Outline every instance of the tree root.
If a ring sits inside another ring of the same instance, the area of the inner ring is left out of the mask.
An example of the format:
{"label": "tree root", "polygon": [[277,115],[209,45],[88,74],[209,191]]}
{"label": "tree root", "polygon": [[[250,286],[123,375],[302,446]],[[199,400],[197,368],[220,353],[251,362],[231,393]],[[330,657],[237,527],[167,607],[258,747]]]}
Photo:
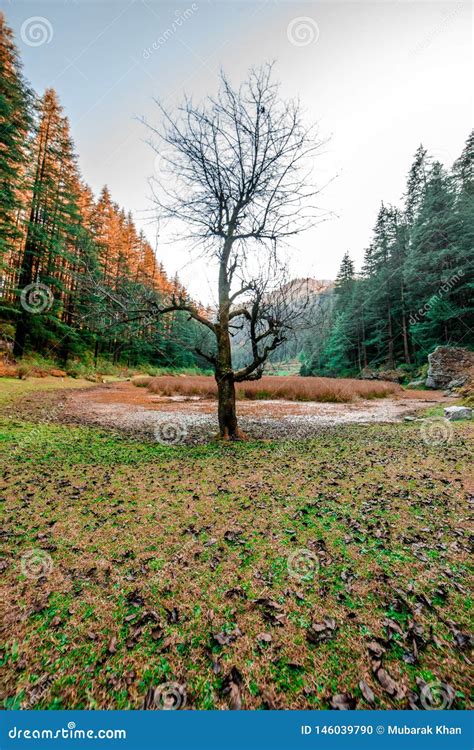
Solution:
{"label": "tree root", "polygon": [[239,428],[237,428],[236,432],[231,435],[227,428],[223,434],[218,433],[216,436],[216,440],[221,440],[227,442],[237,442],[250,440],[247,434]]}

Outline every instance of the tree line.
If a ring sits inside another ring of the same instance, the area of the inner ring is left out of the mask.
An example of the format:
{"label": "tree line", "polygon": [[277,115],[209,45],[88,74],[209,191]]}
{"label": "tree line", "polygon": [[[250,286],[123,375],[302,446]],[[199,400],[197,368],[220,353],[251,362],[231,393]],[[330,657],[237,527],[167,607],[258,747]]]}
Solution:
{"label": "tree line", "polygon": [[192,346],[196,333],[196,323],[181,311],[151,321],[142,316],[133,321],[121,317],[108,298],[146,296],[158,306],[173,296],[186,299],[186,291],[176,278],[169,279],[142,231],[138,232],[132,217],[115,203],[107,187],[103,188],[97,200],[80,174],[69,125],[54,90],[48,88],[41,97],[36,96],[25,79],[11,30],[0,13],[0,115],[0,177],[2,198],[0,202],[0,338],[13,341],[13,354],[19,356],[30,351],[45,353],[63,362],[76,357],[105,357],[116,363],[135,365],[145,362],[178,366],[194,365],[197,361]]}
{"label": "tree line", "polygon": [[302,374],[349,375],[368,369],[416,368],[426,361],[426,356],[438,345],[470,347],[474,346],[474,132],[469,135],[463,151],[450,170],[432,158],[423,146],[418,147],[409,172],[402,204],[398,206],[381,204],[361,272],[357,274],[349,253],[345,253],[335,284],[333,302],[319,322],[320,332],[306,340],[303,355]]}

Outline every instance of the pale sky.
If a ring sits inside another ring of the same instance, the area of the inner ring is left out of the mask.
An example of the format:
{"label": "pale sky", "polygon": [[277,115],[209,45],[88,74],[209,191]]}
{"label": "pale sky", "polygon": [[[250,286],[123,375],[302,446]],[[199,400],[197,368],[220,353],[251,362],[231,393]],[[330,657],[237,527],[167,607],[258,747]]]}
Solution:
{"label": "pale sky", "polygon": [[[97,195],[106,182],[115,201],[131,212],[155,246],[156,227],[147,220],[151,206],[148,179],[154,172],[155,154],[145,142],[148,136],[138,117],[158,123],[158,113],[153,96],[172,107],[186,91],[197,99],[215,91],[221,66],[237,85],[250,67],[275,59],[275,71],[285,97],[299,97],[308,123],[318,121],[321,136],[331,139],[315,166],[321,186],[334,178],[321,195],[320,205],[334,217],[292,241],[291,260],[294,275],[328,279],[335,278],[343,254],[348,250],[359,268],[381,200],[399,202],[414,152],[421,142],[438,159],[449,166],[460,153],[472,126],[472,14],[470,2],[393,1],[365,2],[305,2],[277,0],[189,0],[179,3],[157,0],[35,0],[31,2],[8,0],[1,4],[14,31],[27,77],[38,93],[53,85],[70,120],[82,175]],[[194,260],[185,246],[168,244],[164,235],[158,238],[157,254],[170,275],[177,272],[192,294],[204,302],[212,301],[213,270]]]}

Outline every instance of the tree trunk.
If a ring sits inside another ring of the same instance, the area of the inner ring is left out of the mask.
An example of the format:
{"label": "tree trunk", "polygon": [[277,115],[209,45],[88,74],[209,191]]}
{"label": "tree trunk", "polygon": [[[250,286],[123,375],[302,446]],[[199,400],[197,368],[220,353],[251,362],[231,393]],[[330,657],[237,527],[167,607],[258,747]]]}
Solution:
{"label": "tree trunk", "polygon": [[361,323],[362,329],[361,333],[362,337],[362,343],[361,341],[363,360],[363,366],[365,369],[368,367],[368,363],[366,343],[365,318],[364,320],[364,310],[362,307],[361,314]]}
{"label": "tree trunk", "polygon": [[218,416],[220,437],[224,439],[237,439],[242,436],[238,428],[236,412],[236,405],[234,376],[232,368],[232,359],[231,344],[228,326],[228,318],[224,309],[221,317],[221,321],[217,326],[217,364],[215,372],[215,378],[217,383],[218,395]]}
{"label": "tree trunk", "polygon": [[229,294],[230,288],[227,266],[232,246],[232,238],[230,235],[225,241],[219,269],[219,315],[215,330],[217,345],[217,356],[215,370],[215,375],[218,391],[218,416],[220,437],[227,440],[236,440],[244,437],[238,427],[236,412],[235,383],[232,365],[232,355],[229,328],[230,302]]}
{"label": "tree trunk", "polygon": [[387,309],[387,322],[388,326],[387,330],[388,334],[388,365],[391,369],[395,369],[394,344],[393,333],[393,329],[391,309],[390,302]]}
{"label": "tree trunk", "polygon": [[411,364],[410,356],[409,343],[408,329],[407,324],[407,320],[405,306],[405,298],[403,280],[400,287],[400,293],[402,312],[402,323],[403,341],[405,364]]}
{"label": "tree trunk", "polygon": [[235,440],[240,438],[241,434],[238,428],[236,409],[235,384],[232,375],[228,375],[221,378],[216,378],[218,390],[218,416],[220,436],[224,439],[230,439]]}
{"label": "tree trunk", "polygon": [[403,344],[404,349],[404,353],[405,363],[409,365],[411,363],[409,347],[408,333],[406,317],[405,312],[403,312],[402,317]]}

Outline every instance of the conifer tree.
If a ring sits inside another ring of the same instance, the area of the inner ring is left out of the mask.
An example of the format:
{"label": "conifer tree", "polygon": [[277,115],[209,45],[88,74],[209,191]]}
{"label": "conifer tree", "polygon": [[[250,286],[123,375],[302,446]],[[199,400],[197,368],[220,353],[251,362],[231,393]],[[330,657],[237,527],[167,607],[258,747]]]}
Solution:
{"label": "conifer tree", "polygon": [[14,249],[21,235],[21,228],[19,217],[22,207],[25,171],[28,155],[28,136],[32,120],[32,93],[23,76],[11,29],[6,24],[4,14],[0,11],[0,195],[0,273],[7,278],[6,265],[18,262],[14,255]]}

